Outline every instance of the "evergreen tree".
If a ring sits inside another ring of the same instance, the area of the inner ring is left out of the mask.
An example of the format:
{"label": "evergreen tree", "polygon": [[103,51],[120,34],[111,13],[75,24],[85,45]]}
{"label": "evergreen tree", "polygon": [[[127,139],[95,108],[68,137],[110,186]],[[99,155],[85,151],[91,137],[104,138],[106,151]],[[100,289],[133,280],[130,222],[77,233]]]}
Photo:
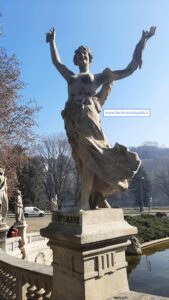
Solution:
{"label": "evergreen tree", "polygon": [[149,206],[150,200],[151,184],[147,174],[142,165],[139,170],[133,178],[132,178],[130,182],[129,191],[133,193],[135,197],[135,206],[139,206],[141,212],[144,211],[144,206]]}
{"label": "evergreen tree", "polygon": [[19,187],[22,193],[24,206],[29,206],[31,205],[36,206],[42,209],[44,209],[49,208],[49,204],[47,200],[47,198],[45,194],[43,182],[43,173],[44,171],[41,159],[40,157],[32,157],[34,158],[29,158],[28,162],[26,163],[22,169],[18,174]]}
{"label": "evergreen tree", "polygon": [[167,196],[168,199],[169,197],[169,166],[165,169],[164,169],[160,172],[158,173],[160,174],[156,175],[156,184],[158,184],[158,186],[162,193]]}

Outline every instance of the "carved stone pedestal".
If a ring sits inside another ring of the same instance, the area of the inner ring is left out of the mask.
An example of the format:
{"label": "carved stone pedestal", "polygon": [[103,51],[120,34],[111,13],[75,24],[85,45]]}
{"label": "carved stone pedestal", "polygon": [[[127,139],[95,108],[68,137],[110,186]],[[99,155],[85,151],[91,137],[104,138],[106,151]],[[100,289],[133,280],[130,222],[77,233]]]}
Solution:
{"label": "carved stone pedestal", "polygon": [[49,245],[53,251],[53,284],[52,299],[69,300],[106,300],[122,292],[128,291],[128,284],[126,270],[125,250],[128,244],[128,237],[137,233],[137,229],[129,225],[123,218],[123,213],[121,209],[97,209],[99,210],[77,212],[65,211],[59,211],[53,212],[52,221],[47,228],[41,229],[41,235],[49,238]]}
{"label": "carved stone pedestal", "polygon": [[14,227],[18,229],[18,236],[21,236],[21,240],[19,244],[19,247],[21,251],[22,255],[22,259],[25,259],[27,255],[27,240],[26,231],[27,225],[25,221],[19,221],[21,222],[16,222],[14,223]]}
{"label": "carved stone pedestal", "polygon": [[0,226],[0,249],[3,249],[1,250],[6,251],[6,243],[7,233],[9,228],[6,223],[1,223]]}

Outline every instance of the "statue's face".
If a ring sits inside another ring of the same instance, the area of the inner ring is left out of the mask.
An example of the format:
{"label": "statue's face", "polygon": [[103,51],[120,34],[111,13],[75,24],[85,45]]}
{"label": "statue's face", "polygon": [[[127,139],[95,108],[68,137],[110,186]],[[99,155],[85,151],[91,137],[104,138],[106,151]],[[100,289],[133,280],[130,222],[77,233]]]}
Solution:
{"label": "statue's face", "polygon": [[79,51],[78,50],[77,57],[77,64],[79,67],[83,67],[88,68],[90,63],[89,55],[87,51],[83,50]]}
{"label": "statue's face", "polygon": [[5,178],[4,174],[4,170],[2,169],[0,169],[0,185],[4,182]]}

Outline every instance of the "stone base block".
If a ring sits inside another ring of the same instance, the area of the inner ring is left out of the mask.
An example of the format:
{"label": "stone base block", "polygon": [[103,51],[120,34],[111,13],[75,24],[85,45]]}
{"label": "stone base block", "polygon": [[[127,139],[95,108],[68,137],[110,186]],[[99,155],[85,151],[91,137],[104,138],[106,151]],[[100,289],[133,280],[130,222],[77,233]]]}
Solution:
{"label": "stone base block", "polygon": [[53,288],[52,295],[53,299],[72,300],[106,300],[122,292],[128,292],[128,284],[126,270],[127,263],[125,259],[125,249],[129,244],[128,237],[137,233],[137,229],[129,225],[123,218],[123,213],[121,209],[100,209],[92,211],[80,211],[82,212],[61,211],[53,212],[53,219],[47,228],[41,229],[41,234],[49,239],[49,245],[53,251]]}
{"label": "stone base block", "polygon": [[25,259],[27,256],[27,236],[26,231],[27,225],[25,221],[21,221],[19,222],[15,222],[14,224],[14,228],[15,226],[18,230],[18,236],[22,237],[21,238],[20,242],[19,243],[19,247],[22,255],[22,259]]}
{"label": "stone base block", "polygon": [[6,243],[7,233],[9,229],[9,228],[6,223],[1,223],[0,226],[0,249],[3,249],[1,250],[6,251]]}

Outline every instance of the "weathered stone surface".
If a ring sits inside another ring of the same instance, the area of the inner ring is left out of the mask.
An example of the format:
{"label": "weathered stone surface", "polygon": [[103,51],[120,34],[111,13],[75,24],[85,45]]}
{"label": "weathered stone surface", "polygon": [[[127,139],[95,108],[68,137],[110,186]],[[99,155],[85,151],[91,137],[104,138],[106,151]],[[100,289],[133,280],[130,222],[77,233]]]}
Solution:
{"label": "weathered stone surface", "polygon": [[137,232],[136,228],[131,226],[124,220],[122,210],[120,209],[100,209],[93,211],[85,211],[77,212],[69,211],[65,212],[61,211],[53,212],[53,221],[47,228],[41,229],[41,234],[49,239],[49,245],[53,251],[53,295],[54,299],[73,300],[91,300],[95,299],[100,300],[105,300],[121,292],[128,291],[128,284],[126,270],[127,263],[125,259],[125,250],[128,244],[128,236]]}
{"label": "weathered stone surface", "polygon": [[126,251],[126,253],[131,254],[137,255],[141,255],[142,254],[142,250],[141,247],[142,247],[137,237],[136,236],[133,236],[129,237],[129,239],[131,243],[127,248]]}
{"label": "weathered stone surface", "polygon": [[6,251],[6,238],[8,230],[9,229],[6,223],[6,219],[8,208],[8,203],[7,186],[7,180],[5,175],[5,171],[1,168],[0,169],[0,249]]}
{"label": "weathered stone surface", "polygon": [[45,236],[45,234],[52,239],[66,240],[67,242],[71,241],[73,243],[82,245],[88,243],[99,242],[103,241],[105,244],[106,240],[121,238],[128,235],[137,233],[137,228],[130,225],[125,221],[123,217],[123,213],[122,209],[96,209],[98,210],[82,211],[76,211],[71,210],[67,211],[59,211],[53,212],[52,217],[52,223],[50,223],[48,227],[40,230],[41,234]]}
{"label": "weathered stone surface", "polygon": [[16,198],[15,203],[15,216],[16,222],[24,223],[25,219],[23,209],[22,195],[20,190],[17,190]]}
{"label": "weathered stone surface", "polygon": [[6,223],[6,219],[8,208],[8,203],[7,186],[7,180],[5,175],[5,171],[1,168],[0,169],[0,222],[1,224],[5,224]]}
{"label": "weathered stone surface", "polygon": [[[47,265],[51,265],[51,264],[53,260],[52,251],[48,245],[47,246],[48,239],[44,238],[45,237],[40,236],[39,232],[35,232],[37,233],[29,233],[27,236],[27,240],[26,249],[27,253],[26,260],[28,261],[35,262]],[[21,236],[17,236],[19,237],[8,238],[6,241],[7,247],[6,251],[8,254],[17,258],[23,258],[23,254],[21,246],[22,244]]]}
{"label": "weathered stone surface", "polygon": [[[128,181],[135,173],[139,167],[140,161],[137,155],[129,151],[124,146],[117,144],[113,147],[109,145],[102,131],[99,112],[111,90],[111,85],[114,80],[119,80],[132,74],[138,67],[141,68],[142,62],[142,53],[146,43],[149,38],[154,35],[156,27],[151,27],[149,32],[143,31],[142,36],[134,51],[132,59],[130,63],[124,70],[116,71],[112,71],[108,68],[98,74],[92,74],[89,69],[90,64],[92,60],[92,56],[91,52],[87,47],[81,46],[75,51],[74,60],[74,64],[79,67],[80,73],[76,74],[71,71],[61,62],[55,43],[55,32],[54,28],[47,33],[46,40],[50,45],[52,61],[54,65],[67,82],[68,86],[68,100],[62,113],[69,142],[71,146],[73,156],[81,178],[81,197],[80,208],[87,210],[98,207],[108,207],[106,197],[116,191],[125,191],[128,187]],[[97,93],[98,87],[102,89]]]}
{"label": "weathered stone surface", "polygon": [[[135,173],[138,169],[140,162],[137,154],[128,151],[126,147],[117,144],[112,148],[107,142],[102,131],[99,114],[104,103],[111,90],[111,85],[114,80],[121,79],[130,75],[142,64],[142,52],[148,39],[155,34],[155,27],[151,27],[149,32],[143,31],[142,36],[135,49],[131,62],[124,70],[118,71],[112,71],[107,68],[100,74],[92,74],[89,70],[89,66],[93,56],[87,47],[81,46],[75,51],[74,62],[79,68],[80,74],[75,74],[62,64],[55,43],[55,32],[54,28],[47,33],[46,37],[46,41],[50,43],[52,61],[57,69],[68,83],[68,100],[62,113],[69,142],[71,146],[73,156],[81,178],[81,194],[80,211],[53,212],[53,219],[47,228],[41,229],[41,234],[49,239],[49,244],[53,251],[53,288],[52,295],[53,299],[72,300],[105,300],[122,292],[128,291],[128,284],[126,271],[125,250],[129,244],[128,240],[128,236],[135,234],[138,230],[124,221],[122,210],[111,210],[106,200],[107,196],[116,191],[125,191],[128,187],[128,181]],[[97,207],[106,209],[91,211],[88,209]],[[97,88],[101,88],[99,92],[97,94]]]}
{"label": "weathered stone surface", "polygon": [[6,242],[7,234],[9,227],[5,224],[7,223],[1,223],[0,226],[0,249],[3,249],[1,250],[6,251]]}
{"label": "weathered stone surface", "polygon": [[58,202],[57,193],[51,200],[51,211],[57,211],[58,209]]}
{"label": "weathered stone surface", "polygon": [[51,299],[52,279],[53,272],[51,266],[42,265],[22,260],[7,254],[4,251],[0,250],[0,281],[1,285],[0,294],[0,300],[13,299],[19,300],[34,299]]}
{"label": "weathered stone surface", "polygon": [[14,227],[18,229],[18,236],[22,237],[21,238],[21,240],[19,242],[19,247],[21,251],[22,255],[22,259],[25,259],[27,256],[28,249],[27,248],[27,238],[26,231],[27,225],[25,221],[23,219],[22,221],[16,222],[14,223]]}

